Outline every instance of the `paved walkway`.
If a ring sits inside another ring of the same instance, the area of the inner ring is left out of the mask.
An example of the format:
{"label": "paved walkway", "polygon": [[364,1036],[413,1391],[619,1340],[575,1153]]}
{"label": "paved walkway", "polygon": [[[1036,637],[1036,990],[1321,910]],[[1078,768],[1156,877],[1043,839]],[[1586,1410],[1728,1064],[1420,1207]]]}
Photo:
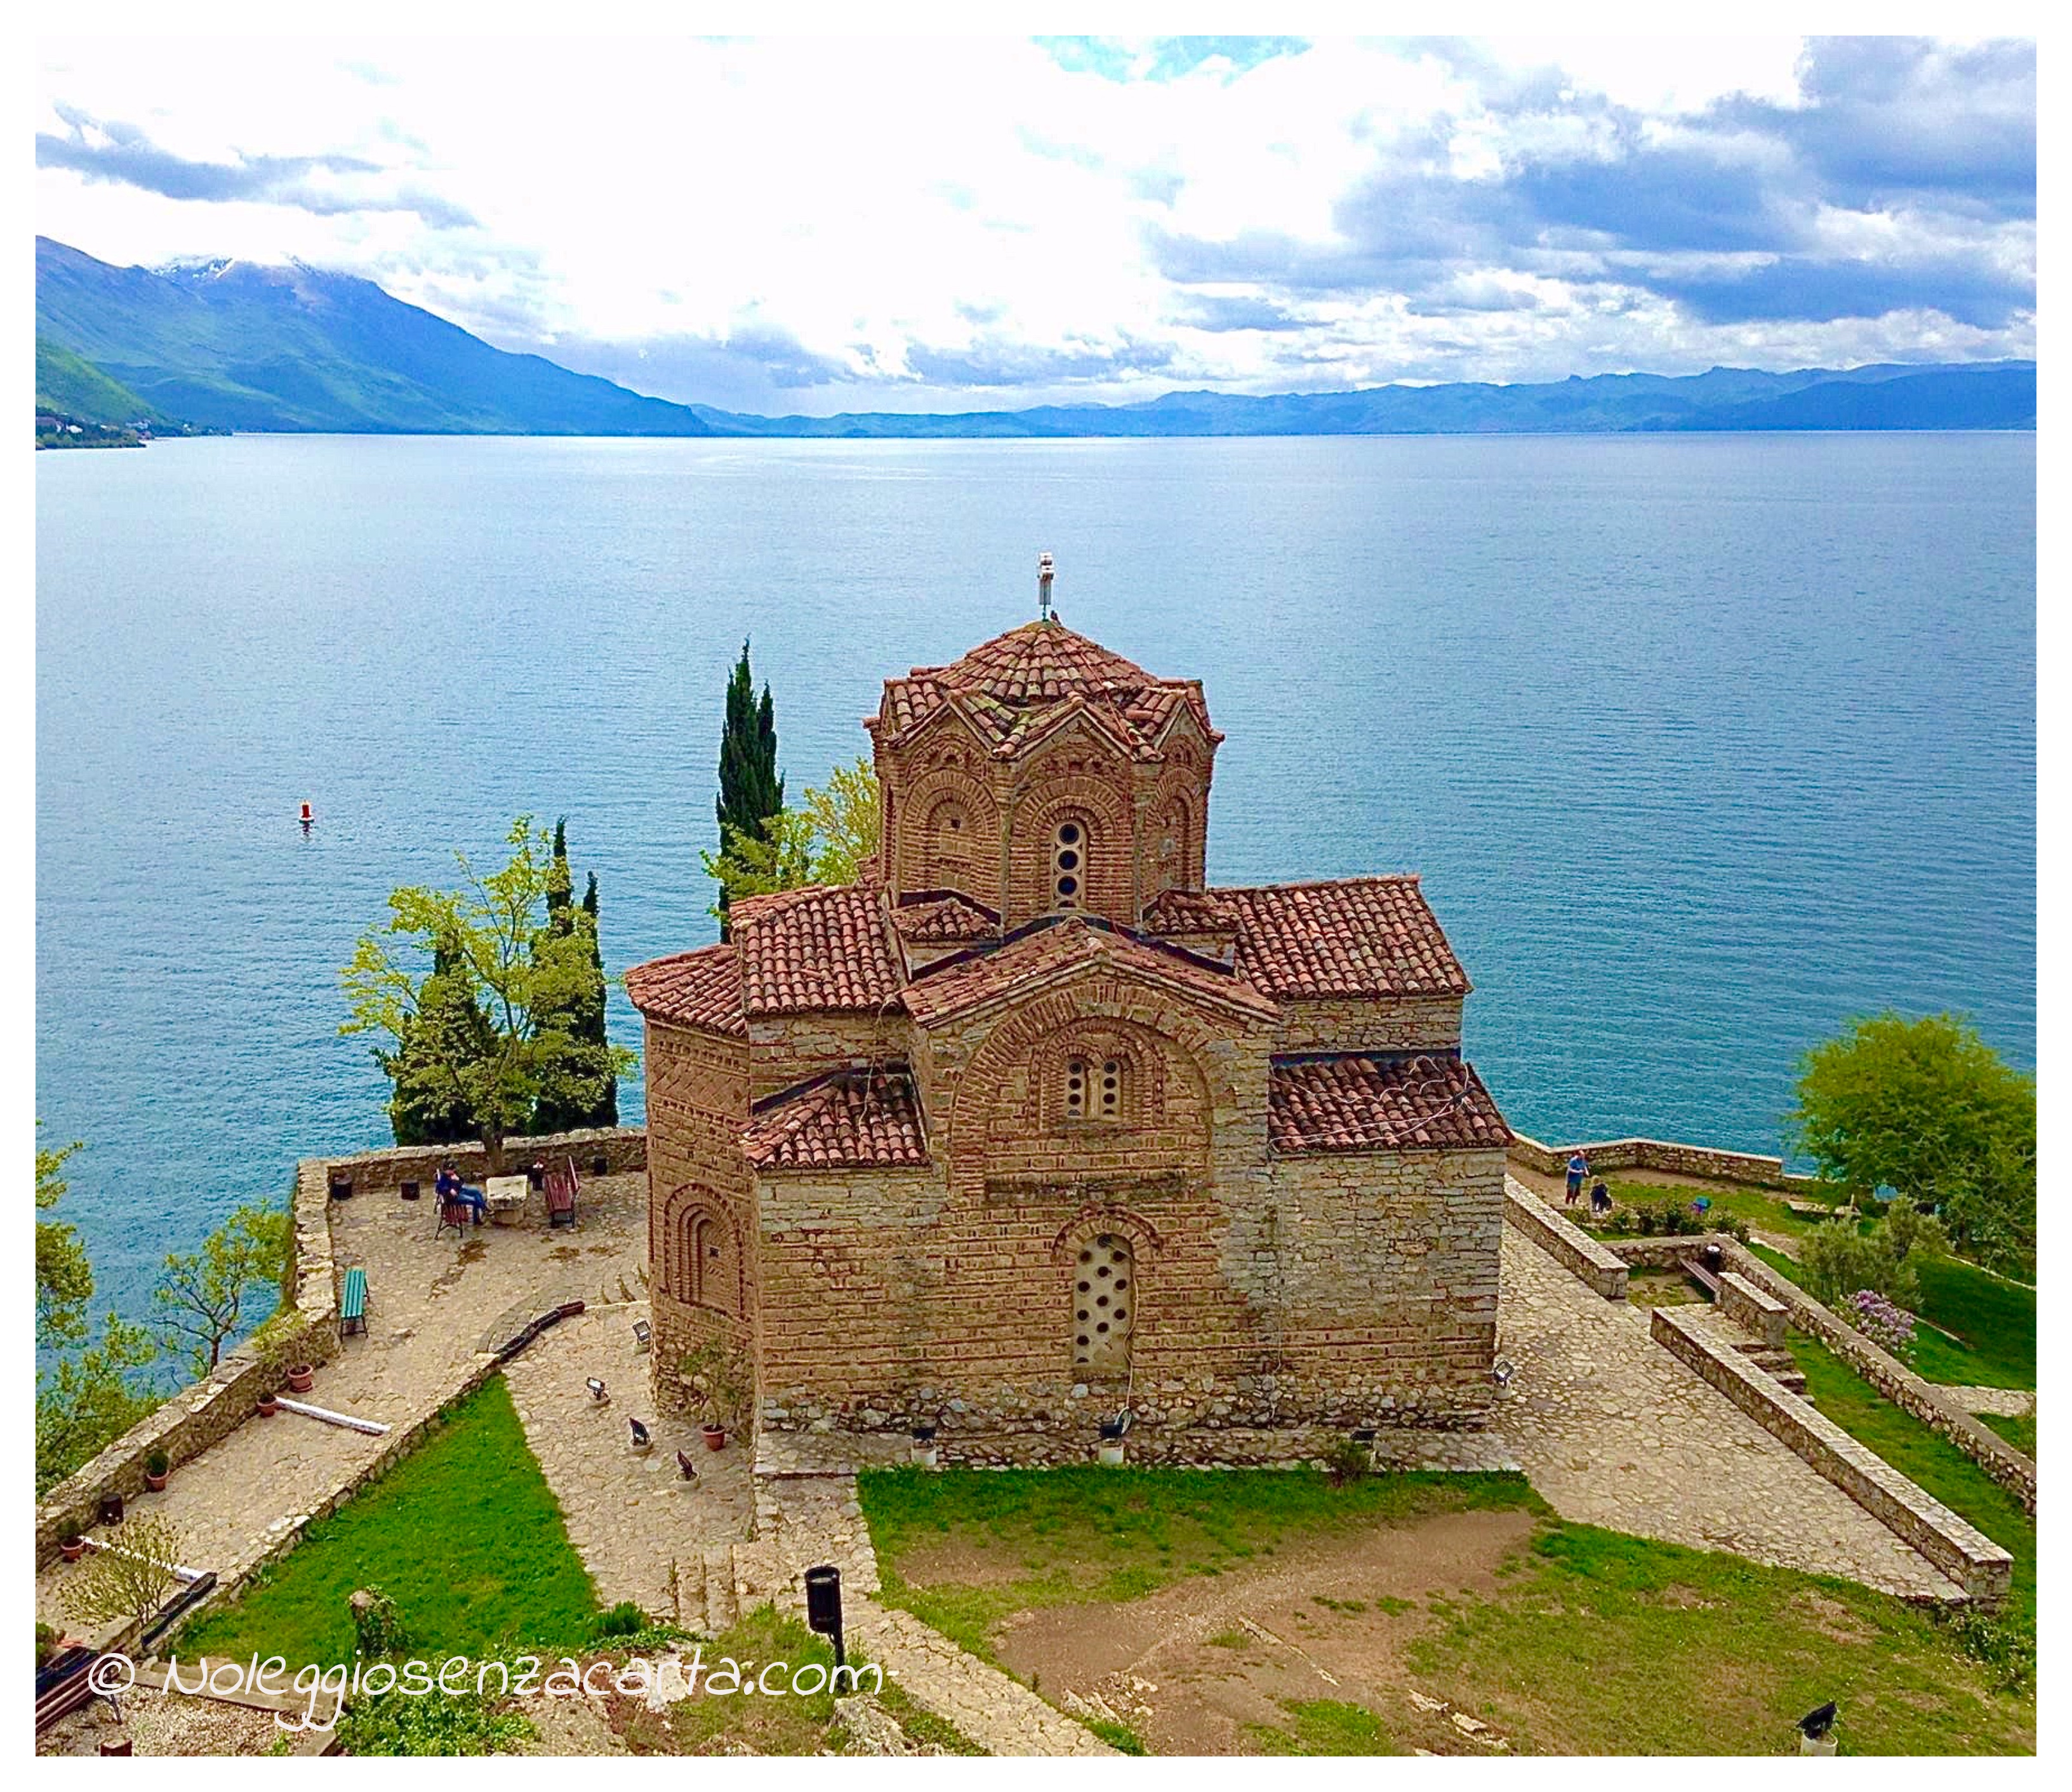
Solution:
{"label": "paved walkway", "polygon": [[[630,1600],[655,1617],[700,1626],[707,1553],[748,1538],[753,1515],[749,1451],[732,1438],[721,1452],[708,1451],[697,1424],[655,1411],[648,1383],[651,1358],[635,1351],[631,1326],[648,1313],[646,1302],[594,1308],[557,1326],[507,1367],[506,1379],[532,1448],[563,1510],[571,1541],[589,1568],[604,1607]],[[640,1419],[653,1438],[651,1450],[637,1455],[631,1445],[630,1418]],[[693,1458],[699,1476],[694,1485],[682,1480],[676,1459],[679,1450]],[[611,1404],[596,1405],[586,1384],[592,1376],[605,1382]]]}
{"label": "paved walkway", "polygon": [[2037,1395],[2032,1391],[1970,1385],[1947,1385],[1938,1387],[1937,1391],[1960,1410],[1968,1413],[2013,1417],[2027,1417],[2036,1412]]}
{"label": "paved walkway", "polygon": [[[393,1192],[332,1203],[330,1219],[339,1268],[364,1267],[370,1285],[366,1334],[345,1339],[339,1355],[319,1371],[309,1403],[405,1429],[436,1410],[484,1367],[483,1350],[510,1336],[514,1314],[528,1317],[564,1300],[625,1299],[639,1291],[646,1225],[644,1174],[586,1182],[578,1227],[549,1231],[536,1198],[525,1223],[433,1239],[437,1210],[430,1201],[403,1203]],[[388,1441],[285,1412],[267,1420],[253,1416],[200,1457],[177,1468],[165,1492],[138,1495],[130,1510],[168,1515],[182,1531],[185,1563],[224,1576],[245,1568],[362,1474]],[[69,1621],[60,1600],[67,1564],[49,1566],[37,1580],[38,1616],[64,1628]]]}
{"label": "paved walkway", "polygon": [[1815,1572],[1839,1574],[1897,1595],[1948,1597],[1956,1589],[1923,1558],[1651,1338],[1646,1309],[1604,1300],[1508,1225],[1502,1244],[1500,1350],[1518,1366],[1493,1421],[1536,1489],[1564,1518],[1694,1547],[1732,1551],[1763,1562]]}

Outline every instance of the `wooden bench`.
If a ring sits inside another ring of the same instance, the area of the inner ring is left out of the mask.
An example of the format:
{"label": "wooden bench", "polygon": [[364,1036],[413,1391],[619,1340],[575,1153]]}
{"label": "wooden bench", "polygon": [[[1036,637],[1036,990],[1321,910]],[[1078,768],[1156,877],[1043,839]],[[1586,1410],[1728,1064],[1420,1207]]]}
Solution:
{"label": "wooden bench", "polygon": [[368,1284],[364,1270],[356,1266],[347,1271],[344,1278],[339,1305],[340,1336],[343,1337],[355,1331],[364,1333]]}
{"label": "wooden bench", "polygon": [[560,1169],[549,1169],[545,1178],[545,1194],[549,1228],[575,1223],[578,1182],[573,1160],[569,1158]]}

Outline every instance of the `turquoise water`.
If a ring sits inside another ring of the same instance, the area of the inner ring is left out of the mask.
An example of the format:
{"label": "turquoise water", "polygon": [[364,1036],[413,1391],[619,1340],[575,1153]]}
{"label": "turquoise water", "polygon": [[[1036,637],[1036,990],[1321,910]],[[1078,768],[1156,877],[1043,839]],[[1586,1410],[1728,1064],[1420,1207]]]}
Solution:
{"label": "turquoise water", "polygon": [[[744,635],[775,691],[784,766],[795,791],[860,752],[882,676],[947,658],[1033,614],[1034,555],[1054,551],[1064,619],[1161,675],[1201,676],[1224,745],[1211,800],[1210,869],[1223,882],[1416,869],[1473,978],[1467,1045],[1515,1127],[1552,1139],[1634,1131],[1774,1150],[1796,1054],[1856,1011],[1961,1009],[2012,1059],[2033,1063],[2035,1033],[2035,442],[2030,435],[1743,436],[878,444],[239,437],[38,457],[37,1101],[47,1136],[86,1138],[64,1210],[88,1235],[105,1293],[137,1312],[155,1265],[242,1199],[281,1193],[297,1154],[386,1143],[383,1085],[361,1040],[340,1038],[337,971],[396,883],[442,879],[456,847],[489,854],[516,811],[567,817],[577,872],[598,871],[609,968],[714,938],[697,853],[710,841],[721,691]],[[638,1043],[636,1018],[617,995],[614,1035]]]}

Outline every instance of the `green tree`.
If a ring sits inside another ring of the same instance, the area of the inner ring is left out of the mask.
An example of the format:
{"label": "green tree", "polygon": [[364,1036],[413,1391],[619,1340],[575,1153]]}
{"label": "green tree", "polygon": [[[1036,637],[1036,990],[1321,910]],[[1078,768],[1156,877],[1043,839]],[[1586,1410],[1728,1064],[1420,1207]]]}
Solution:
{"label": "green tree", "polygon": [[465,1096],[464,1085],[438,1073],[441,1064],[478,1064],[494,1050],[494,1032],[467,979],[460,974],[458,944],[450,942],[434,945],[432,968],[420,989],[418,1010],[409,1020],[397,1050],[373,1053],[393,1084],[389,1110],[393,1136],[399,1145],[453,1144],[478,1138],[479,1128]]}
{"label": "green tree", "polygon": [[800,807],[785,809],[766,821],[759,835],[753,837],[731,832],[726,852],[702,855],[704,869],[720,886],[720,898],[710,911],[723,919],[730,901],[792,888],[854,883],[878,850],[881,813],[878,779],[868,762],[860,759],[852,766],[835,767],[826,786],[805,791]]}
{"label": "green tree", "polygon": [[284,1207],[248,1204],[240,1206],[205,1239],[198,1253],[168,1253],[154,1298],[159,1334],[168,1354],[185,1351],[196,1377],[206,1375],[219,1364],[224,1346],[242,1329],[247,1297],[255,1288],[278,1288],[284,1277],[292,1235],[290,1217]]}
{"label": "green tree", "polygon": [[[509,832],[510,861],[495,873],[478,873],[465,854],[457,854],[462,885],[453,892],[409,886],[391,892],[389,923],[365,935],[341,976],[351,1010],[342,1034],[384,1034],[395,1045],[376,1056],[396,1081],[397,1098],[448,1099],[471,1117],[494,1174],[503,1171],[504,1140],[527,1124],[543,1095],[561,1102],[602,1100],[605,1076],[630,1073],[634,1054],[608,1045],[599,1053],[569,1031],[569,1021],[594,975],[595,954],[581,928],[550,927],[545,911],[553,861],[549,836],[522,816]],[[454,1041],[441,1028],[423,1025],[425,987],[443,948],[454,979],[483,1018],[485,1034]]]}
{"label": "green tree", "polygon": [[547,941],[575,940],[586,949],[589,974],[567,1009],[549,1018],[575,1043],[564,1075],[559,1071],[545,1077],[531,1121],[531,1131],[540,1135],[618,1124],[616,1083],[606,1033],[607,993],[598,934],[598,884],[592,873],[580,909],[570,903],[573,883],[565,850],[565,823],[557,825],[549,882]]}
{"label": "green tree", "polygon": [[36,1490],[39,1496],[85,1464],[117,1437],[155,1408],[158,1399],[138,1376],[158,1356],[157,1344],[145,1326],[125,1322],[112,1312],[105,1314],[100,1342],[58,1359],[47,1372],[39,1372],[36,1399]]}
{"label": "green tree", "polygon": [[[35,1340],[39,1350],[63,1349],[84,1342],[88,1334],[86,1309],[94,1290],[94,1279],[88,1255],[73,1227],[66,1222],[37,1219],[35,1252],[36,1287]],[[38,1147],[35,1153],[35,1206],[39,1214],[55,1206],[68,1187],[59,1173],[66,1161],[83,1147],[78,1141],[53,1151]]]}
{"label": "green tree", "polygon": [[1802,1059],[1795,1105],[1786,1120],[1792,1141],[1826,1177],[1858,1196],[1889,1189],[1939,1215],[1954,1247],[1997,1268],[2033,1269],[2036,1245],[2036,1094],[2034,1079],[2008,1067],[1962,1018],[1942,1013],[1911,1020],[1889,1012],[1854,1021],[1844,1034],[1812,1050]]}
{"label": "green tree", "polygon": [[1938,1221],[1904,1195],[1892,1199],[1881,1218],[1866,1230],[1852,1217],[1835,1219],[1812,1230],[1800,1247],[1800,1276],[1815,1297],[1837,1310],[1857,1291],[1870,1289],[1910,1313],[1919,1308],[1920,1290],[1916,1265],[1920,1259],[1943,1253],[1948,1243]]}
{"label": "green tree", "polygon": [[63,1596],[68,1613],[84,1624],[94,1625],[120,1621],[134,1623],[141,1630],[148,1626],[179,1584],[176,1570],[185,1547],[185,1536],[169,1517],[160,1514],[142,1514],[125,1522],[115,1536],[91,1552],[76,1571],[67,1576]]}
{"label": "green tree", "polygon": [[[752,842],[762,839],[766,824],[784,809],[784,783],[777,766],[777,743],[772,696],[766,681],[758,705],[754,695],[749,642],[746,641],[727,687],[718,768],[719,791],[716,803],[720,855],[725,857],[736,836]],[[728,894],[723,883],[717,908],[725,938]]]}

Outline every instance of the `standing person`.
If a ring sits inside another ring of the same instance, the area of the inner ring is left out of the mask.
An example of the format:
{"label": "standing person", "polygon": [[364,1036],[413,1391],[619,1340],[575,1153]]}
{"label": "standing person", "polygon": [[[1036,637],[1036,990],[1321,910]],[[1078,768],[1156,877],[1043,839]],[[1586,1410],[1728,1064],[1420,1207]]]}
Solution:
{"label": "standing person", "polygon": [[1566,1205],[1573,1206],[1581,1196],[1585,1180],[1589,1174],[1589,1164],[1585,1154],[1579,1147],[1572,1154],[1567,1165],[1566,1185]]}

